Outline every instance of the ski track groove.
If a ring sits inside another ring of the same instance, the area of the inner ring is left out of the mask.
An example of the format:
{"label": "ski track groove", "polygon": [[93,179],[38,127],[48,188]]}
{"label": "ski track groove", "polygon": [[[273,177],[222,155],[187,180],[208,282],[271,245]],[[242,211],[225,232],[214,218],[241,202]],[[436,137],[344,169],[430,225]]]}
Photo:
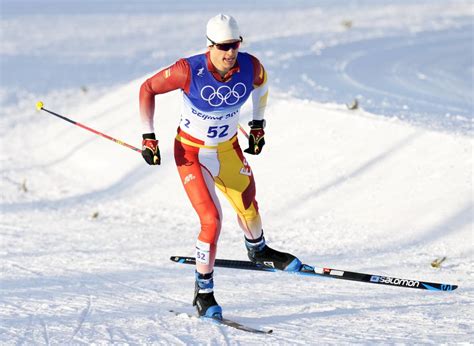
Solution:
{"label": "ski track groove", "polygon": [[[219,325],[216,325],[217,329],[218,327],[219,332],[224,340],[225,344],[226,345],[230,345],[230,341],[231,342],[227,335],[227,332],[226,334],[225,329],[231,328],[231,327]],[[228,328],[223,328],[226,327]]]}
{"label": "ski track groove", "polygon": [[[179,344],[183,345],[187,345],[190,343],[185,341],[184,341],[180,338],[177,336],[172,333],[174,332],[168,332],[168,330],[170,329],[166,328],[166,334],[168,337],[167,343],[171,345],[175,345]],[[162,337],[164,332],[162,328],[160,331],[161,332],[160,337]]]}
{"label": "ski track groove", "polygon": [[[164,300],[169,301],[181,303],[186,305],[188,302],[168,297],[158,293],[151,289],[144,288],[134,285],[126,284],[118,280],[113,279],[109,278],[105,275],[101,274],[92,274],[101,280],[124,287],[131,290],[143,293],[150,294],[154,296],[159,297]],[[121,329],[115,327],[107,326],[107,332],[109,333],[109,337],[113,340],[115,335],[119,334],[124,341],[128,344],[140,344],[142,341],[132,339]],[[132,300],[143,304],[149,303],[149,300],[145,301],[136,297],[126,297],[116,292],[114,295],[114,299],[120,299],[126,302]],[[169,344],[176,344],[176,341],[184,345],[189,344],[185,341],[184,341],[170,332],[166,332],[166,334]],[[164,337],[165,333],[164,329],[160,329],[160,337]],[[220,331],[224,338],[227,338],[225,333],[221,330]]]}
{"label": "ski track groove", "polygon": [[116,342],[114,337],[115,332],[114,331],[114,327],[108,326],[107,325],[106,330],[109,336],[109,339],[110,343],[114,344]]}
{"label": "ski track groove", "polygon": [[[111,279],[106,276],[102,274],[94,274],[95,276],[104,281],[110,282],[121,286],[130,289],[140,292],[150,294],[150,293],[155,296],[168,301],[176,302],[184,304],[187,304],[187,302],[183,300],[180,300],[176,299],[163,295],[159,293],[154,290],[140,287],[138,286],[126,284],[120,281],[113,279]],[[136,300],[136,298],[131,298],[141,303],[143,303],[144,302],[140,300]]]}
{"label": "ski track groove", "polygon": [[[30,314],[29,316],[28,323],[27,327],[26,327],[24,332],[23,335],[18,342],[19,345],[26,343],[26,342],[29,338],[34,345],[35,342],[33,330],[33,322],[34,316]],[[27,335],[32,334],[29,336]]]}
{"label": "ski track groove", "polygon": [[40,319],[40,322],[43,328],[43,335],[45,342],[46,345],[51,345],[50,340],[50,338],[47,323],[42,319]]}
{"label": "ski track groove", "polygon": [[81,329],[88,316],[90,316],[92,307],[92,296],[89,295],[86,308],[82,311],[79,317],[77,326],[73,332],[73,334],[69,340],[68,343],[70,343],[74,340]]}
{"label": "ski track groove", "polygon": [[[122,343],[123,342],[129,345],[137,344],[137,341],[131,339],[122,329],[115,326],[108,326],[106,329],[109,335],[111,342],[111,343],[116,344],[114,343],[118,342]],[[122,340],[113,340],[117,337],[116,336]]]}
{"label": "ski track groove", "polygon": [[12,262],[6,261],[5,262],[9,263],[11,267],[20,269],[24,271],[28,272],[32,274],[34,274],[40,277],[44,277],[44,274],[38,271],[33,270],[22,266]]}
{"label": "ski track groove", "polygon": [[23,336],[18,342],[18,344],[22,344],[28,340],[28,334],[31,334],[32,343],[36,343],[35,338],[35,331],[37,330],[35,327],[35,319],[39,322],[41,326],[41,334],[43,337],[46,345],[50,345],[50,339],[49,332],[47,324],[44,319],[39,316],[38,312],[40,308],[37,308],[33,311],[22,306],[17,304],[12,303],[2,300],[2,303],[8,305],[12,306],[25,312],[29,316],[28,320],[28,324],[25,329]]}

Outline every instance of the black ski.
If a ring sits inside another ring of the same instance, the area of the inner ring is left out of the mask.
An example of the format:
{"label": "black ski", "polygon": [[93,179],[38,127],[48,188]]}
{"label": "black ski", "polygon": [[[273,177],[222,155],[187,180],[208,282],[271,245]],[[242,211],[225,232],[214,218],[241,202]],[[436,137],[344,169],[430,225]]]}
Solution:
{"label": "black ski", "polygon": [[[444,283],[437,283],[392,277],[381,275],[368,274],[341,270],[329,268],[321,268],[303,264],[298,271],[287,272],[300,275],[324,277],[355,281],[368,283],[411,288],[435,291],[451,291],[457,289],[458,286]],[[253,270],[257,271],[274,272],[279,271],[272,267],[258,264],[248,261],[221,259],[215,259],[215,266],[234,269]],[[196,264],[195,257],[177,256],[173,256],[169,259],[177,263],[190,264]]]}
{"label": "black ski", "polygon": [[176,315],[184,314],[190,318],[197,317],[202,320],[211,322],[216,324],[223,325],[236,329],[247,332],[258,334],[270,334],[274,331],[270,329],[258,329],[244,325],[240,323],[226,318],[218,319],[219,318],[199,317],[185,312],[181,312],[173,310],[168,310]]}

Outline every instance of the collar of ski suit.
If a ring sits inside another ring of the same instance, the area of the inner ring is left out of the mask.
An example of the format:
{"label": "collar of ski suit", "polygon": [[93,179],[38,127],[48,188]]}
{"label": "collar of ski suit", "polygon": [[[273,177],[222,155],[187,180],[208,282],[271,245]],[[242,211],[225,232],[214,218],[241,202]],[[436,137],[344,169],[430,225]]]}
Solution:
{"label": "collar of ski suit", "polygon": [[228,71],[224,77],[222,77],[218,71],[212,63],[210,59],[210,51],[206,52],[207,67],[209,71],[210,72],[211,72],[215,79],[221,82],[225,82],[229,80],[232,76],[235,72],[236,73],[240,72],[240,67],[237,60],[236,61],[235,65]]}

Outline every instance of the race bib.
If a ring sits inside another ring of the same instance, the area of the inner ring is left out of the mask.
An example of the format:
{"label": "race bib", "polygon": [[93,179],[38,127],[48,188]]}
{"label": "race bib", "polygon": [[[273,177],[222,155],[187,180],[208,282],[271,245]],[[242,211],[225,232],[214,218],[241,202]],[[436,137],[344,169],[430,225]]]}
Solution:
{"label": "race bib", "polygon": [[197,240],[196,247],[196,262],[202,263],[203,264],[208,265],[210,260],[210,244]]}

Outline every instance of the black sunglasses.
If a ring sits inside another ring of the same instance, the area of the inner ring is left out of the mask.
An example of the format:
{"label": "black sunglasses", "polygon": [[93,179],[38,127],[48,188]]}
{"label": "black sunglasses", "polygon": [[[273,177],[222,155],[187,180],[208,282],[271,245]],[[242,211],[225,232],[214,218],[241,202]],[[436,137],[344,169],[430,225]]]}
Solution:
{"label": "black sunglasses", "polygon": [[235,50],[239,48],[241,43],[243,40],[241,36],[240,37],[240,41],[233,42],[229,43],[217,43],[213,41],[207,37],[207,38],[212,44],[214,46],[219,50],[223,51],[227,51],[231,49],[233,49]]}

